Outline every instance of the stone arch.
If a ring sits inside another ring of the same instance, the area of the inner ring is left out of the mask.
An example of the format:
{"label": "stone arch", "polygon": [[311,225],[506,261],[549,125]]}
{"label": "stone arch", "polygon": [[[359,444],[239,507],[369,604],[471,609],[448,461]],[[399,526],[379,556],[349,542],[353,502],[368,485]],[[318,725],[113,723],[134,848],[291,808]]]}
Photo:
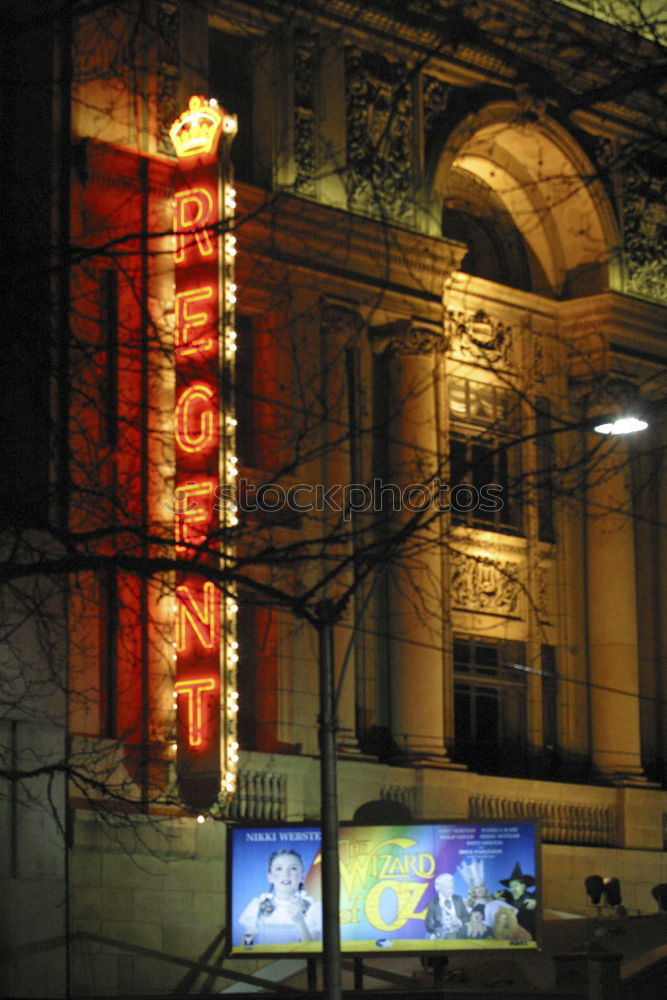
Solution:
{"label": "stone arch", "polygon": [[[443,222],[455,223],[453,231],[443,233],[466,241],[466,225],[478,259],[485,256],[481,227],[488,238],[498,240],[494,257],[476,261],[474,272],[498,281],[493,272],[507,247],[519,233],[525,257],[522,265],[516,250],[510,256],[506,283],[557,298],[567,298],[596,293],[619,285],[614,253],[620,242],[612,208],[590,160],[566,129],[546,115],[523,111],[515,101],[497,102],[464,119],[449,136],[434,170],[432,192],[443,202]],[[472,207],[462,205],[462,190],[473,191],[474,186],[485,195],[476,199],[476,217]]]}

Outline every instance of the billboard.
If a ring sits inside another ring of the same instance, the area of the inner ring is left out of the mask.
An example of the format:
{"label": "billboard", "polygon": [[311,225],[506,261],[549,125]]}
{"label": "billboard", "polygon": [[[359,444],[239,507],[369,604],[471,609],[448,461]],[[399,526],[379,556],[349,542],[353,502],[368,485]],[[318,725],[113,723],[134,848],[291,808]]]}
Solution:
{"label": "billboard", "polygon": [[[363,954],[394,951],[405,953],[538,947],[540,916],[539,846],[534,822],[442,822],[368,826],[342,825],[339,832],[341,945],[343,952]],[[234,825],[229,828],[228,888],[229,951],[235,955],[318,953],[322,948],[321,831],[317,825],[251,826]]]}

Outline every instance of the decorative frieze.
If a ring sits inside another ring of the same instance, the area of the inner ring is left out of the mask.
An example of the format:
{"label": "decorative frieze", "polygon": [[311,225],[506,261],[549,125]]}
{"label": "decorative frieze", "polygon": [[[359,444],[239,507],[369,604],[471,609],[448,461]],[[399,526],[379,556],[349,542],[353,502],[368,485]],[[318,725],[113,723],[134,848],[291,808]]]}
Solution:
{"label": "decorative frieze", "polygon": [[521,588],[517,575],[517,567],[516,563],[495,561],[485,557],[455,551],[451,558],[450,594],[453,607],[463,609],[516,617],[519,611]]}
{"label": "decorative frieze", "polygon": [[652,173],[640,163],[636,161],[627,168],[623,183],[623,225],[626,272],[626,291],[664,301],[667,296],[667,171],[663,168],[660,177],[656,172]]}

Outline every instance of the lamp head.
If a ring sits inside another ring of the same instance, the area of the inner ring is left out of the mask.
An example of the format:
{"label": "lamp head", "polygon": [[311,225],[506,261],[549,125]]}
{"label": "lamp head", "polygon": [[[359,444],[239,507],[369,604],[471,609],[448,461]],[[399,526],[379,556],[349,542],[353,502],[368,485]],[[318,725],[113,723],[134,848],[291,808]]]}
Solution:
{"label": "lamp head", "polygon": [[585,880],[585,885],[586,891],[593,905],[599,905],[603,889],[603,880],[601,876],[597,875],[590,875]]}

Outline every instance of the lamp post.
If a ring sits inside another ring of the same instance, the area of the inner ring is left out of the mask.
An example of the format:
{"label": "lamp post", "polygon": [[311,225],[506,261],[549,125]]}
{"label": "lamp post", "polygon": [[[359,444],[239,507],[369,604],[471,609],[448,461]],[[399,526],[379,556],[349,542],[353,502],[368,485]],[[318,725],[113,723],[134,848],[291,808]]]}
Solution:
{"label": "lamp post", "polygon": [[340,957],[340,936],[339,913],[340,879],[339,872],[336,737],[336,722],[333,668],[333,602],[328,598],[317,604],[317,616],[319,636],[319,674],[320,704],[319,727],[322,851],[323,958],[324,993],[326,1000],[341,1000],[342,995]]}

